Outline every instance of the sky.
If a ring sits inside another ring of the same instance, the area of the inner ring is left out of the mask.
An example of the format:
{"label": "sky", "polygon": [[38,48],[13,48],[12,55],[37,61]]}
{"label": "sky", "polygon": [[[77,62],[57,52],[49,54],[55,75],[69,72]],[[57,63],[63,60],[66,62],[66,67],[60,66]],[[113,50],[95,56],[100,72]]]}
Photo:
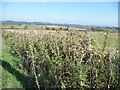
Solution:
{"label": "sky", "polygon": [[3,2],[119,2],[119,0],[0,0]]}
{"label": "sky", "polygon": [[3,2],[2,5],[2,19],[5,20],[22,21],[33,21],[46,22],[55,23],[68,24],[72,24],[89,25],[96,25],[113,26],[118,26],[118,3],[116,2]]}

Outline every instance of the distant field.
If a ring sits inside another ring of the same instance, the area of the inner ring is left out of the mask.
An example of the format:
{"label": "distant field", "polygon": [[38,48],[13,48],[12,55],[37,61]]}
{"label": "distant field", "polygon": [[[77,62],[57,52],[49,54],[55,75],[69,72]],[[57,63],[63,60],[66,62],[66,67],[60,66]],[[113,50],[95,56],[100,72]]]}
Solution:
{"label": "distant field", "polygon": [[[30,29],[26,30],[22,29],[20,30],[12,29],[14,30],[8,29],[4,30],[7,31],[9,31],[19,33],[23,34],[22,33],[30,34],[28,33],[42,34],[47,34],[52,33],[53,34],[66,36],[66,33],[69,31],[60,31],[56,32],[55,30],[38,30]],[[104,37],[105,39],[104,35],[105,31],[89,31],[87,32],[88,36],[89,36],[95,40],[98,46],[98,47],[102,46],[102,45],[104,42]],[[118,49],[118,32],[109,32],[108,34],[107,43],[107,47],[113,49]],[[72,33],[76,32],[77,33],[84,34],[85,31],[71,31]]]}

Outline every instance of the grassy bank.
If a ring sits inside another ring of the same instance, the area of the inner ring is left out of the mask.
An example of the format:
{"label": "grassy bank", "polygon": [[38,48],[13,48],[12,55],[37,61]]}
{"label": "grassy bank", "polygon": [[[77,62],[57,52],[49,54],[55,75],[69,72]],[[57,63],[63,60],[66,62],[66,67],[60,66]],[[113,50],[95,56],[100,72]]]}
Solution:
{"label": "grassy bank", "polygon": [[1,58],[2,64],[2,88],[22,88],[33,87],[34,83],[34,80],[26,74],[24,70],[21,66],[20,64],[21,60],[20,58],[14,55],[12,55],[13,50],[11,49],[13,48],[11,48],[13,44],[12,41],[13,40],[2,38],[2,60]]}

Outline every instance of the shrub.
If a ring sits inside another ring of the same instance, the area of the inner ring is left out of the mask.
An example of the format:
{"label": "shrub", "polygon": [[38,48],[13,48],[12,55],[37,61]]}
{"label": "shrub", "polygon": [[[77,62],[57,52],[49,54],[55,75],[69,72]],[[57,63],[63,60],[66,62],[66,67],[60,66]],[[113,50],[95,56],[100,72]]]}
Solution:
{"label": "shrub", "polygon": [[10,26],[11,29],[15,29],[15,26]]}
{"label": "shrub", "polygon": [[28,26],[24,26],[25,31],[27,28],[28,30]]}
{"label": "shrub", "polygon": [[[98,48],[93,38],[88,36],[86,30],[84,34],[68,32],[65,36],[61,35],[50,34],[52,33],[41,35],[42,34],[31,35],[34,33],[24,34],[17,34],[10,38],[14,38],[13,41],[14,43],[12,47],[14,51],[14,54],[22,58],[22,64],[23,68],[27,71],[28,75],[33,76],[35,77],[36,81],[36,85],[38,88],[41,87],[51,88],[55,87],[62,88],[82,88],[80,89],[89,88],[115,88],[119,89],[120,83],[120,68],[119,70],[120,65],[120,61],[119,59],[118,52],[116,51],[111,52],[105,48],[105,42],[102,48]],[[9,36],[9,32],[7,35]],[[105,37],[105,41],[106,43],[106,39]]]}

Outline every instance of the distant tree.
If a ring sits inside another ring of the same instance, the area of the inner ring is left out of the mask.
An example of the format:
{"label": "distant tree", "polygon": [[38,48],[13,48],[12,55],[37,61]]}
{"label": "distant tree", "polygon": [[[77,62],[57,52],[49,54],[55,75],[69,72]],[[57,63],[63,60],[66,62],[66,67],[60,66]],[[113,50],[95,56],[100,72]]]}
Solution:
{"label": "distant tree", "polygon": [[2,30],[4,30],[3,26],[1,29]]}
{"label": "distant tree", "polygon": [[49,30],[49,28],[47,27],[44,29]]}
{"label": "distant tree", "polygon": [[69,29],[67,28],[62,29],[65,31],[66,31]]}
{"label": "distant tree", "polygon": [[67,26],[67,30],[69,30],[69,26]]}
{"label": "distant tree", "polygon": [[99,28],[101,27],[97,27],[95,28]]}
{"label": "distant tree", "polygon": [[55,30],[55,28],[52,28],[52,30]]}
{"label": "distant tree", "polygon": [[28,29],[28,26],[24,26],[24,29]]}
{"label": "distant tree", "polygon": [[94,31],[96,29],[92,27],[91,30]]}
{"label": "distant tree", "polygon": [[15,26],[10,26],[11,29],[15,29]]}
{"label": "distant tree", "polygon": [[119,27],[115,27],[115,30],[120,30],[120,28]]}
{"label": "distant tree", "polygon": [[62,27],[58,28],[61,30],[62,30]]}

